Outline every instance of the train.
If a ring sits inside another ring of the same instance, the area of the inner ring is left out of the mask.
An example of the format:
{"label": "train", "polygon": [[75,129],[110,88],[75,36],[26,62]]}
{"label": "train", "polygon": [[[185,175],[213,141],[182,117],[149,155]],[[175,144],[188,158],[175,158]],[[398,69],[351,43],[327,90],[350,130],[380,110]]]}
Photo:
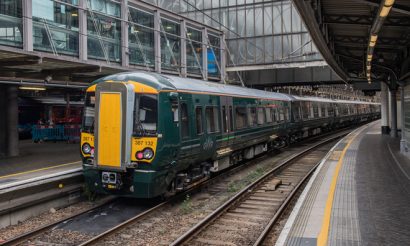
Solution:
{"label": "train", "polygon": [[380,103],[338,100],[321,98],[296,96],[188,78],[137,71],[110,75],[94,81],[86,91],[81,137],[81,154],[86,185],[90,192],[138,198],[151,198],[169,196],[186,189],[216,173],[273,149],[288,145],[310,136],[316,135],[346,126],[374,120],[380,117]]}

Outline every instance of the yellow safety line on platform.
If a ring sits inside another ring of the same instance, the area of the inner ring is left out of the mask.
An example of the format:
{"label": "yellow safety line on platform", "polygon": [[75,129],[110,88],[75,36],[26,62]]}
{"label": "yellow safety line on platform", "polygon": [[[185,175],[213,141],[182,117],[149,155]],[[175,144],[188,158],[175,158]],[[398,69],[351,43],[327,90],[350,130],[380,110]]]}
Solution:
{"label": "yellow safety line on platform", "polygon": [[75,161],[77,162],[72,162],[58,165],[44,168],[37,169],[23,172],[11,174],[3,176],[0,176],[0,179],[6,178],[13,177],[20,175],[22,175],[36,172],[41,171],[47,170],[55,168],[67,166],[75,164],[78,164],[82,162],[80,161]]}
{"label": "yellow safety line on platform", "polygon": [[323,246],[327,245],[328,238],[330,225],[331,213],[333,205],[334,195],[338,178],[341,167],[343,163],[344,157],[347,151],[347,150],[353,141],[359,134],[361,131],[355,134],[357,135],[352,136],[344,148],[338,161],[332,180],[330,187],[325,209],[322,225],[321,230],[317,239],[317,246]]}

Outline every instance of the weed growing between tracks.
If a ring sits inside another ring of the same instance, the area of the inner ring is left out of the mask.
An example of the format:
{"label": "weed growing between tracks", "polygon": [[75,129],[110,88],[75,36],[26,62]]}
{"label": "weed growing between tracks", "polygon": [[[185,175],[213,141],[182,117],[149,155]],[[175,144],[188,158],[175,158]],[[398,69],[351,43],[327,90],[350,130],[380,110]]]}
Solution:
{"label": "weed growing between tracks", "polygon": [[260,177],[265,173],[266,169],[267,168],[258,167],[258,168],[252,171],[242,180],[237,180],[231,181],[228,185],[227,191],[231,193],[235,193],[243,189],[243,188],[251,183]]}
{"label": "weed growing between tracks", "polygon": [[181,205],[181,211],[183,214],[187,214],[192,212],[193,208],[192,203],[190,199],[190,196],[188,195],[187,194],[182,204]]}

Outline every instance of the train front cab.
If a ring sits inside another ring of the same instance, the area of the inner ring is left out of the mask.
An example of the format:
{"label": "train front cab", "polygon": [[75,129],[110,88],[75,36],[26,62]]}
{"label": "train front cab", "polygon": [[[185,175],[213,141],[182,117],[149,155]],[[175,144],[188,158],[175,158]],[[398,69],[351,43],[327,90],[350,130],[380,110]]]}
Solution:
{"label": "train front cab", "polygon": [[[92,192],[145,198],[159,195],[164,188],[166,178],[165,171],[158,171],[159,155],[163,149],[162,135],[158,134],[158,127],[163,124],[158,118],[158,99],[159,95],[158,90],[136,82],[102,82],[90,87],[87,91],[81,138],[81,153],[83,161],[83,171],[87,187]],[[161,115],[165,117],[172,117],[171,112],[166,112],[170,115]]]}

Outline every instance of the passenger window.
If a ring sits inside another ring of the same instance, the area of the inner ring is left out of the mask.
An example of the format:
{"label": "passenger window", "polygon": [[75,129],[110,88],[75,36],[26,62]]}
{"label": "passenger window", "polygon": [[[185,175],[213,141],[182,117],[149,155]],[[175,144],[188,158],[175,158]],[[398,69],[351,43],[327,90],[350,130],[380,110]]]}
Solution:
{"label": "passenger window", "polygon": [[247,121],[246,114],[246,108],[244,107],[236,107],[235,110],[235,123],[236,129],[240,129],[245,127],[247,126],[246,119]]}
{"label": "passenger window", "polygon": [[334,109],[333,104],[330,104],[327,109],[328,111],[328,116],[331,117],[334,115]]}
{"label": "passenger window", "polygon": [[280,121],[279,110],[280,109],[275,109],[275,114],[276,122],[279,122]]}
{"label": "passenger window", "polygon": [[310,107],[310,103],[308,102],[302,102],[302,113],[303,119],[307,119],[311,118],[310,115],[310,111],[311,111]]}
{"label": "passenger window", "polygon": [[229,132],[228,127],[228,120],[226,111],[226,107],[224,106],[222,106],[222,114],[223,130],[225,132]]}
{"label": "passenger window", "polygon": [[284,116],[284,112],[283,108],[280,108],[279,111],[279,119],[280,121],[284,121],[285,120]]}
{"label": "passenger window", "polygon": [[319,113],[318,106],[315,102],[313,105],[313,118],[318,118],[319,117]]}
{"label": "passenger window", "polygon": [[208,133],[218,132],[219,130],[219,126],[218,121],[219,123],[218,116],[218,111],[216,107],[206,107],[206,112],[207,130]]}
{"label": "passenger window", "polygon": [[286,106],[285,111],[285,121],[289,121],[290,119],[289,114],[289,110]]}
{"label": "passenger window", "polygon": [[186,103],[181,103],[181,132],[182,138],[188,138],[190,134],[189,133],[189,122],[188,111]]}
{"label": "passenger window", "polygon": [[295,121],[299,121],[300,120],[299,115],[299,107],[296,105],[294,105],[292,109],[293,113],[293,116]]}
{"label": "passenger window", "polygon": [[202,107],[197,107],[195,111],[196,119],[196,129],[197,135],[202,134],[203,132],[203,128],[202,111]]}
{"label": "passenger window", "polygon": [[268,123],[272,123],[272,115],[271,108],[265,108],[265,112],[266,122]]}
{"label": "passenger window", "polygon": [[232,106],[229,106],[229,121],[230,129],[228,129],[232,132],[234,128],[233,125],[233,120],[234,122],[233,115],[233,110]]}
{"label": "passenger window", "polygon": [[257,108],[257,124],[259,125],[263,125],[265,122],[264,109],[262,108]]}
{"label": "passenger window", "polygon": [[248,121],[250,126],[253,126],[257,124],[257,120],[256,109],[255,107],[250,107],[252,108],[248,108],[249,112],[248,117]]}

